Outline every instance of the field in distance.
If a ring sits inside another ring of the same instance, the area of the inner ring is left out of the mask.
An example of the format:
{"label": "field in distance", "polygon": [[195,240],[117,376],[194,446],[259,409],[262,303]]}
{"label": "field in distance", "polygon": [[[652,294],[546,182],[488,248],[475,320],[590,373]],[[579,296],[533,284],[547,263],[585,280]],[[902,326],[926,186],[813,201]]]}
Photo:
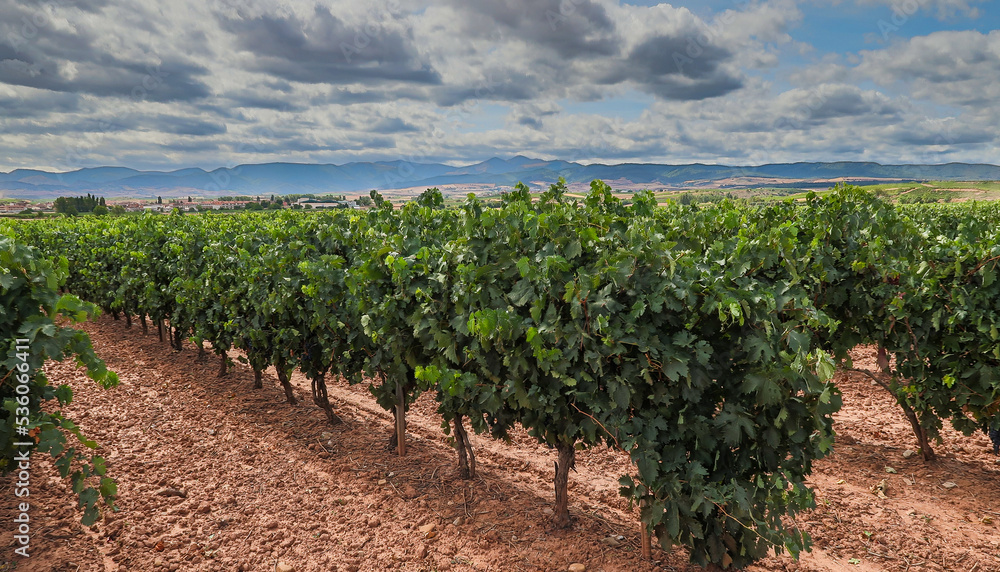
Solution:
{"label": "field in distance", "polygon": [[[661,204],[669,200],[698,203],[713,202],[726,198],[768,200],[780,200],[787,199],[804,200],[808,193],[824,194],[841,182],[857,184],[848,180],[826,181],[820,184],[810,181],[799,184],[775,181],[762,182],[760,187],[731,187],[723,185],[705,186],[695,184],[688,187],[664,188],[653,188],[624,181],[606,181],[620,199],[629,200],[635,192],[650,189]],[[942,181],[908,182],[893,181],[885,183],[860,185],[865,189],[893,202],[910,203],[981,201],[1000,200],[1000,181]],[[486,202],[500,199],[501,194],[511,189],[498,185],[463,185],[439,186],[448,206],[456,206],[462,203],[470,192]],[[401,204],[413,199],[426,189],[419,187],[380,191],[392,203]],[[589,183],[569,183],[567,196],[583,199],[589,191]],[[543,189],[542,182],[531,182],[532,191]],[[732,185],[746,185],[748,181],[732,181]]]}

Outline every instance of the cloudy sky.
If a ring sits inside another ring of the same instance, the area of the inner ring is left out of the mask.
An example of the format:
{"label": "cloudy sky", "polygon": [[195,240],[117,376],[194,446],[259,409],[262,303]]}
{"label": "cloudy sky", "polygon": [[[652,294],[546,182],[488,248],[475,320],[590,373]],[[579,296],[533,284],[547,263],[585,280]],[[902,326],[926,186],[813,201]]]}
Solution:
{"label": "cloudy sky", "polygon": [[207,168],[276,161],[336,163],[395,159],[460,164],[516,155],[587,162],[626,162],[760,164],[772,162],[858,160],[892,163],[1000,162],[1000,19],[996,2],[969,0],[731,0],[662,3],[606,0],[387,0],[339,2],[307,0],[0,0],[0,169],[41,168],[60,171],[100,165],[169,169],[193,166]]}

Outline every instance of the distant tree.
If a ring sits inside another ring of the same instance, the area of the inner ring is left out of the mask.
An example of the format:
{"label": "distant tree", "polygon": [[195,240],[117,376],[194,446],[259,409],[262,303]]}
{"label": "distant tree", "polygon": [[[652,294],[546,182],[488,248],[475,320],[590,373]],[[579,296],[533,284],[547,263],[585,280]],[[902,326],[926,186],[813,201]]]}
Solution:
{"label": "distant tree", "polygon": [[248,202],[245,206],[246,211],[247,210],[261,210],[263,206],[259,203],[255,202]]}
{"label": "distant tree", "polygon": [[361,196],[356,200],[359,206],[369,207],[373,205],[372,199],[368,196]]}
{"label": "distant tree", "polygon": [[126,214],[126,209],[121,205],[113,205],[110,210],[110,214],[118,216]]}
{"label": "distant tree", "polygon": [[103,205],[103,197],[100,199],[89,193],[85,196],[75,197],[58,197],[54,202],[54,209],[60,213],[68,213],[71,206],[73,209],[73,214],[88,212],[92,212],[96,206]]}
{"label": "distant tree", "polygon": [[106,201],[104,197],[100,197],[99,202],[99,206],[103,206],[106,207]]}
{"label": "distant tree", "polygon": [[75,204],[75,200],[69,197],[59,197],[53,202],[54,210],[58,213],[68,214],[71,207],[75,213],[77,210]]}
{"label": "distant tree", "polygon": [[323,202],[327,202],[342,201],[346,200],[346,195],[340,195],[326,194],[324,195],[320,195],[317,199]]}
{"label": "distant tree", "polygon": [[162,204],[162,196],[157,196],[157,204],[160,205]]}
{"label": "distant tree", "polygon": [[187,202],[189,203],[193,202],[191,196],[188,196],[187,198]]}
{"label": "distant tree", "polygon": [[104,205],[100,205],[95,206],[93,210],[93,214],[97,216],[101,216],[105,215],[109,213],[109,209]]}

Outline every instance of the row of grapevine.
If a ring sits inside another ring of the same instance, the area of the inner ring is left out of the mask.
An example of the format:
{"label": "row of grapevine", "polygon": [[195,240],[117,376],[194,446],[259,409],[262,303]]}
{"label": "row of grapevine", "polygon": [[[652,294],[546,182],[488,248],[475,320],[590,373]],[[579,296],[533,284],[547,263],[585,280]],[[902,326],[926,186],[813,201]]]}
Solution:
{"label": "row of grapevine", "polygon": [[943,420],[967,435],[980,430],[991,431],[996,447],[1000,422],[1000,235],[1000,206],[996,203],[967,203],[933,208],[913,206],[903,213],[919,231],[918,251],[895,299],[889,304],[890,312],[885,328],[886,347],[895,358],[896,372],[890,387],[909,414],[918,438],[923,440],[925,459],[935,458],[929,441],[938,439]]}
{"label": "row of grapevine", "polygon": [[[778,546],[797,554],[810,540],[780,520],[812,505],[812,493],[803,483],[813,461],[830,452],[833,442],[832,415],[840,406],[830,354],[842,360],[857,343],[875,343],[894,357],[895,373],[883,382],[911,418],[926,453],[942,418],[969,432],[996,420],[995,335],[996,241],[981,240],[995,214],[971,208],[944,215],[926,206],[902,212],[857,190],[843,189],[800,206],[791,203],[751,206],[730,201],[706,207],[655,204],[651,194],[639,192],[627,206],[596,180],[584,202],[568,199],[562,182],[534,200],[523,185],[504,197],[500,208],[488,209],[472,197],[458,209],[443,209],[441,193],[432,189],[397,211],[373,192],[376,208],[363,212],[126,217],[23,224],[19,233],[47,252],[70,260],[68,289],[116,314],[169,322],[176,348],[184,336],[212,344],[224,371],[229,348],[241,348],[256,374],[273,365],[290,401],[295,400],[287,377],[297,368],[311,380],[313,400],[334,424],[339,421],[327,395],[327,380],[333,376],[368,385],[379,404],[396,415],[396,448],[403,454],[406,408],[425,391],[435,394],[445,430],[454,434],[462,475],[474,475],[475,459],[466,429],[504,439],[515,425],[556,449],[556,522],[568,523],[567,478],[578,448],[608,446],[631,455],[635,473],[621,477],[622,494],[642,505],[642,520],[664,546],[688,545],[694,562],[743,567]],[[975,315],[940,313],[955,307],[980,311]]]}
{"label": "row of grapevine", "polygon": [[[117,490],[115,482],[107,476],[105,460],[98,455],[86,453],[88,449],[95,449],[98,445],[84,436],[77,424],[53,408],[68,405],[74,396],[68,385],[51,385],[42,368],[46,361],[73,357],[86,368],[89,376],[104,387],[117,385],[117,378],[95,354],[87,335],[63,324],[82,321],[95,314],[96,308],[74,296],[60,294],[58,290],[68,276],[68,263],[64,258],[47,259],[28,246],[20,244],[16,235],[0,232],[0,405],[0,475],[17,475],[14,493],[21,516],[26,516],[33,502],[29,487],[40,479],[32,452],[49,453],[62,477],[71,479],[73,491],[78,494],[80,508],[84,509],[83,522],[90,525],[98,519],[102,499],[110,507]],[[21,555],[28,556],[30,530],[29,519],[16,519],[15,545]]]}

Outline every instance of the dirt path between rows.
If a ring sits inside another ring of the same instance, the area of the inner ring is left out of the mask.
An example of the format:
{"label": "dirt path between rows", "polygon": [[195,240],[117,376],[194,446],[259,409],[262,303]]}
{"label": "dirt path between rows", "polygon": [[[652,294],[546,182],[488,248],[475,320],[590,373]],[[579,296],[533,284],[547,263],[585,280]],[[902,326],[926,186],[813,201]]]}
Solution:
{"label": "dirt path between rows", "polygon": [[[279,562],[299,571],[457,570],[503,571],[566,570],[575,562],[592,571],[700,570],[687,566],[684,551],[654,551],[654,563],[641,561],[635,511],[617,494],[617,478],[628,471],[628,459],[605,449],[580,453],[569,487],[574,528],[560,531],[550,527],[554,452],[518,432],[511,444],[473,436],[479,463],[479,477],[469,482],[457,478],[456,455],[444,436],[430,395],[419,400],[409,416],[408,455],[402,458],[385,449],[393,421],[362,388],[330,383],[330,399],[346,424],[330,428],[320,410],[311,404],[308,382],[298,374],[292,379],[302,405],[287,405],[273,375],[265,375],[265,389],[252,390],[253,374],[240,364],[225,378],[217,378],[218,359],[199,360],[192,345],[178,354],[155,337],[105,317],[86,327],[98,352],[121,377],[120,387],[101,391],[70,363],[49,364],[49,379],[73,385],[76,401],[65,411],[98,443],[119,486],[118,512],[110,513],[92,530],[81,528],[71,492],[39,455],[32,466],[32,557],[13,562],[13,479],[0,484],[0,547],[0,571],[274,571]],[[985,436],[963,437],[948,430],[936,464],[926,466],[917,455],[902,457],[915,443],[891,398],[856,374],[838,374],[846,405],[839,415],[836,454],[816,464],[811,483],[817,490],[817,509],[798,516],[795,524],[813,535],[816,548],[796,562],[786,555],[766,559],[751,570],[841,570],[1000,570],[1000,471]],[[884,478],[886,499],[871,492]],[[862,349],[855,362],[874,361]]]}

